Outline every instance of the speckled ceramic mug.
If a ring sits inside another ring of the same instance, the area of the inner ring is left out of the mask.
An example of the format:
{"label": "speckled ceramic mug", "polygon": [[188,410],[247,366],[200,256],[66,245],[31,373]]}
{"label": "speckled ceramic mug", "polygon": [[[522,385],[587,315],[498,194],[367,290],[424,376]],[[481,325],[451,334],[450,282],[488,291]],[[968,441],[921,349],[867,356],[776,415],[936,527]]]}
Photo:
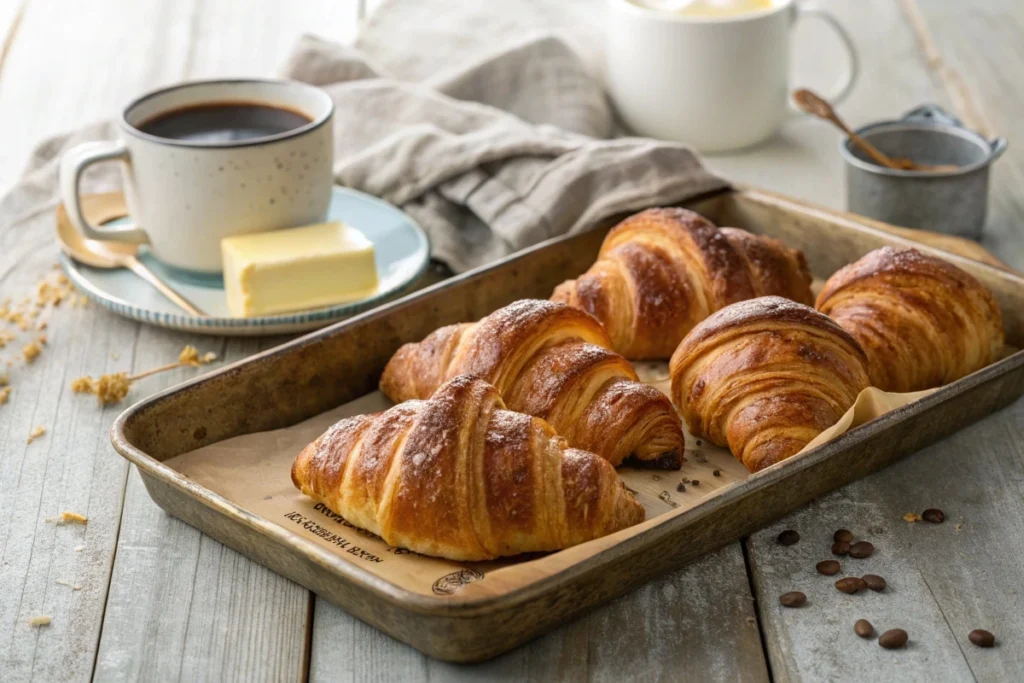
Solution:
{"label": "speckled ceramic mug", "polygon": [[[321,222],[327,215],[332,190],[333,102],[323,90],[301,82],[245,79],[189,82],[146,94],[127,106],[118,120],[119,140],[85,143],[65,152],[60,167],[62,200],[74,225],[89,239],[148,244],[154,256],[173,267],[202,274],[218,274],[221,270],[220,242],[223,237]],[[213,103],[220,105],[235,103],[266,105],[301,113],[310,123],[266,137],[211,142],[165,138],[143,132],[142,125],[166,113]],[[89,224],[81,209],[79,181],[87,166],[104,161],[121,162],[131,226],[101,227]]]}

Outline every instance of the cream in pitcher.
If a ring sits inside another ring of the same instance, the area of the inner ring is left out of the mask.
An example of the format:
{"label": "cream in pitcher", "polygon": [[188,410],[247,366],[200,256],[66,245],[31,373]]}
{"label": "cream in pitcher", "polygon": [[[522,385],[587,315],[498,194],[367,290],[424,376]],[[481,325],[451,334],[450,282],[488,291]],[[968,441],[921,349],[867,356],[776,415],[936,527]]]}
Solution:
{"label": "cream in pitcher", "polygon": [[670,12],[684,16],[699,17],[731,17],[771,9],[775,6],[775,2],[770,0],[634,0],[635,4],[646,8]]}

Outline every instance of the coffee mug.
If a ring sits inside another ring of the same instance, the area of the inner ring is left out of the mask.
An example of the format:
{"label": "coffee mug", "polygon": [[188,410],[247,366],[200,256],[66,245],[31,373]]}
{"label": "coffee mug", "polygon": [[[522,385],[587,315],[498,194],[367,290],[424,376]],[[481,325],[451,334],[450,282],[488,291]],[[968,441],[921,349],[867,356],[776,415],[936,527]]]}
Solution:
{"label": "coffee mug", "polygon": [[[166,264],[179,269],[213,275],[221,271],[220,241],[223,237],[321,222],[326,218],[332,193],[333,102],[323,90],[307,84],[289,81],[244,79],[188,82],[149,93],[129,104],[117,120],[119,140],[84,143],[64,153],[60,168],[61,197],[72,223],[86,238],[148,244],[154,256]],[[82,212],[79,183],[82,174],[89,165],[107,161],[120,161],[131,225],[106,228],[90,224]]]}
{"label": "coffee mug", "polygon": [[750,146],[771,137],[794,111],[788,103],[790,58],[793,28],[800,17],[818,18],[831,26],[847,53],[846,68],[827,98],[838,103],[850,92],[857,77],[858,59],[851,38],[833,16],[820,10],[800,7],[791,0],[765,1],[768,8],[722,16],[694,16],[646,6],[639,0],[608,0],[607,35],[607,88],[624,122],[641,135],[687,143],[704,152],[719,152]]}

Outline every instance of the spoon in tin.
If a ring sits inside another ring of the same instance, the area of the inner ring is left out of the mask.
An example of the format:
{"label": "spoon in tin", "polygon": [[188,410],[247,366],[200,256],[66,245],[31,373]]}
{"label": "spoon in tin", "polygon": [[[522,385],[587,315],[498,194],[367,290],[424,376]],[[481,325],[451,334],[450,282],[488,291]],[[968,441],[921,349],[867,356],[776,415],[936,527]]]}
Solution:
{"label": "spoon in tin", "polygon": [[872,144],[855,133],[836,113],[832,106],[821,97],[807,89],[798,89],[793,94],[793,100],[802,111],[832,123],[847,135],[851,141],[880,166],[898,170],[905,170],[935,172],[945,172],[956,170],[958,166],[949,164],[935,165],[919,164],[910,159],[889,157]]}
{"label": "spoon in tin", "polygon": [[57,210],[57,237],[63,251],[69,256],[79,262],[92,267],[105,269],[120,268],[127,268],[158,290],[161,294],[193,316],[204,317],[208,315],[162,280],[138,258],[139,245],[119,242],[87,240],[72,225],[62,204]]}

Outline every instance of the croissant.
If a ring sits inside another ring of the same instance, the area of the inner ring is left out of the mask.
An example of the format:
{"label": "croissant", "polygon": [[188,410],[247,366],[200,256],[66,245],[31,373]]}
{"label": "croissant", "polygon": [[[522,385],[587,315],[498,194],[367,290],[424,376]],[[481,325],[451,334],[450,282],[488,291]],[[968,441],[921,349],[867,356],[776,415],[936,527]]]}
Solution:
{"label": "croissant", "polygon": [[954,381],[991,363],[1000,356],[1004,342],[1001,312],[992,294],[974,277],[950,263],[910,248],[897,249],[886,247],[869,253],[858,261],[837,271],[825,284],[817,299],[816,308],[831,317],[857,340],[867,354],[872,385],[887,391],[906,392],[930,388]]}
{"label": "croissant", "polygon": [[580,277],[560,284],[551,298],[592,313],[605,327],[616,351],[631,359],[667,359],[685,336],[698,322],[730,303],[767,295],[779,295],[811,306],[810,275],[803,254],[774,239],[733,228],[718,228],[696,213],[680,208],[653,208],[631,216],[609,231],[594,265]]}
{"label": "croissant", "polygon": [[658,390],[640,382],[630,362],[609,349],[610,341],[599,323],[587,313],[558,303],[538,300],[520,300],[476,322],[442,327],[419,343],[403,345],[390,360],[379,383],[382,391],[394,402],[428,397],[446,380],[461,374],[473,374],[494,385],[511,410],[543,418],[575,447],[595,453],[617,466],[630,456],[639,464],[671,470],[681,467],[684,445],[681,421],[668,398]]}
{"label": "croissant", "polygon": [[464,561],[483,560],[529,552],[558,550],[612,533],[644,520],[644,508],[630,495],[610,464],[593,454],[570,448],[544,420],[507,410],[496,389],[480,379],[461,375],[445,383],[430,400],[404,402],[382,413],[342,419],[302,451],[291,467],[294,485],[353,524],[380,536],[388,544],[429,555]]}
{"label": "croissant", "polygon": [[706,319],[687,335],[672,357],[670,367],[672,396],[693,434],[703,436],[718,446],[725,446],[753,473],[795,454],[821,432],[835,423],[852,406],[861,390],[869,385],[866,356],[856,341],[833,321],[807,306],[778,297],[764,297],[730,305]]}

